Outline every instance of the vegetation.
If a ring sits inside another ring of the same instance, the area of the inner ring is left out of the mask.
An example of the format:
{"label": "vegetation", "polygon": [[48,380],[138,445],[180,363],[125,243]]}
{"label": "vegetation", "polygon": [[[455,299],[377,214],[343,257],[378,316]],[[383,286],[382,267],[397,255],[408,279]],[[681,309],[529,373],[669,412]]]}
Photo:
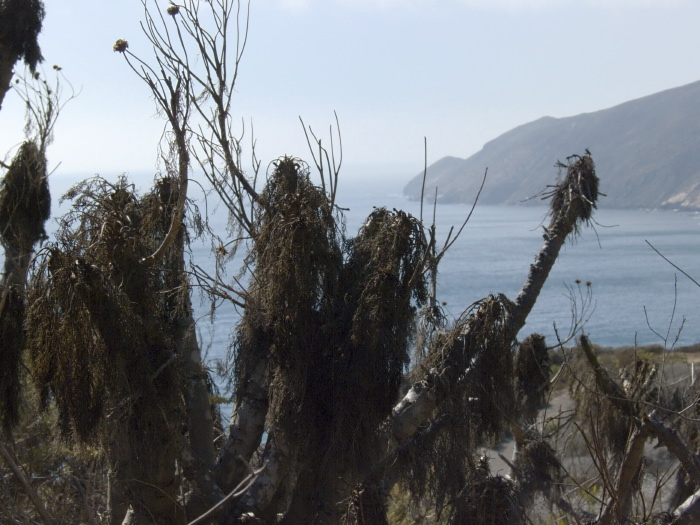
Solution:
{"label": "vegetation", "polygon": [[[273,161],[264,178],[253,150],[252,173],[241,169],[241,138],[232,125],[232,96],[247,33],[247,17],[241,5],[225,0],[201,3],[189,0],[161,11],[149,0],[144,0],[144,29],[156,55],[150,59],[134,54],[122,38],[113,47],[148,88],[169,127],[159,151],[164,166],[149,192],[139,196],[125,176],[113,182],[97,177],[79,183],[63,197],[72,202],[53,241],[43,244],[49,203],[45,151],[61,103],[58,90],[32,75],[23,85],[38,85],[29,99],[30,136],[6,169],[0,194],[0,234],[6,253],[0,308],[3,437],[1,441],[0,518],[6,523],[175,524],[211,523],[360,524],[405,523],[692,523],[700,519],[692,497],[700,487],[697,388],[690,379],[668,380],[666,352],[628,352],[605,357],[582,335],[576,348],[550,347],[540,334],[516,340],[564,243],[588,226],[596,209],[599,182],[591,154],[570,156],[557,181],[543,192],[551,207],[543,241],[517,298],[494,294],[475,303],[452,325],[444,320],[431,284],[450,241],[438,251],[435,228],[401,211],[376,208],[354,237],[347,234],[336,199],[342,144],[326,149],[310,129],[307,136],[319,183],[304,160],[287,156]],[[197,340],[191,298],[195,284],[215,301],[229,300],[243,311],[232,335],[231,361],[222,378],[232,385],[233,414],[225,431],[215,404],[216,392]],[[197,173],[230,212],[228,238],[219,238],[188,196],[188,183]],[[194,235],[210,238],[216,260],[213,273],[187,261],[187,245]],[[515,445],[514,456],[502,458],[509,474],[495,468],[480,449],[510,437]],[[222,277],[237,250],[245,251],[243,270],[231,281]],[[653,441],[669,453],[654,472],[646,459]],[[550,411],[565,384],[568,406]],[[678,471],[675,492],[663,488]]]}
{"label": "vegetation", "polygon": [[0,5],[0,107],[9,88],[13,72],[13,68],[18,60],[23,59],[31,72],[35,73],[37,65],[44,60],[38,42],[38,36],[41,31],[43,20],[45,14],[43,0],[1,0]]}

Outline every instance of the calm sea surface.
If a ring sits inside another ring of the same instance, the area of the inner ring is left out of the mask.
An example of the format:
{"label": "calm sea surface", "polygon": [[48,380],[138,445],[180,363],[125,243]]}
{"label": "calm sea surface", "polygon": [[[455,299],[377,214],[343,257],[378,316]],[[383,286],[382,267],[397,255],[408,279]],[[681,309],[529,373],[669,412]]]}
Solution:
{"label": "calm sea surface", "polygon": [[[605,346],[615,346],[657,343],[671,348],[700,342],[700,288],[666,262],[649,247],[647,241],[694,278],[700,281],[700,214],[687,212],[628,210],[607,210],[603,207],[595,216],[597,223],[592,229],[584,229],[576,242],[565,245],[543,291],[519,337],[535,332],[544,334],[550,344],[556,343],[556,332],[562,339],[568,335],[573,317],[585,320],[584,330],[593,342]],[[450,320],[456,318],[472,303],[490,294],[502,293],[514,300],[525,280],[529,267],[543,242],[541,226],[546,214],[545,207],[512,207],[477,205],[472,217],[441,263],[438,280],[438,299],[445,303],[444,310]],[[420,203],[408,201],[397,192],[383,189],[373,182],[355,184],[339,196],[338,204],[349,209],[345,214],[348,236],[354,235],[374,206],[400,209],[419,215]],[[210,344],[210,356],[219,357],[225,354],[230,331],[238,315],[234,309],[225,305],[218,312],[213,324],[207,328],[203,318],[202,333],[206,345]],[[464,205],[438,205],[436,213],[438,240],[444,240],[452,226],[458,229],[471,208]],[[197,243],[193,248],[193,256],[207,259],[209,247]],[[432,217],[432,205],[424,208],[423,217]],[[209,305],[201,304],[199,312],[204,316]]]}

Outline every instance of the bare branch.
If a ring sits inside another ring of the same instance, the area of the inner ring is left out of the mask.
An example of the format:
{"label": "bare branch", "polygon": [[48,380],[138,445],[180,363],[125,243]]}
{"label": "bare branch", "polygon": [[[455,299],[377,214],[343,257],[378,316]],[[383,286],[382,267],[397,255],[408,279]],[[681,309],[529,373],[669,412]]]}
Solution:
{"label": "bare branch", "polygon": [[267,462],[260,469],[254,470],[249,466],[251,473],[234,488],[228,495],[206,512],[194,520],[188,523],[188,525],[196,525],[200,523],[203,523],[212,517],[216,513],[226,504],[239,498],[243,495],[250,489],[267,467]]}
{"label": "bare branch", "polygon": [[686,272],[666,257],[658,250],[647,240],[644,240],[655,252],[672,266],[682,273],[684,275],[693,282],[696,286],[700,287],[700,283],[699,283],[692,277]]}

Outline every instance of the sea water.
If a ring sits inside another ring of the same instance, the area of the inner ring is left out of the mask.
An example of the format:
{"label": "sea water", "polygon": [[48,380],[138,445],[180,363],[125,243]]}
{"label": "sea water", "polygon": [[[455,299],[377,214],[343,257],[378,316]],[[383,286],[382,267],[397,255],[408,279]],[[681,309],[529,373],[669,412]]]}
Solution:
{"label": "sea water", "polygon": [[[659,344],[669,348],[700,343],[700,288],[655,252],[647,241],[696,281],[700,281],[700,214],[696,212],[664,210],[615,210],[606,208],[603,196],[592,224],[564,246],[544,288],[519,337],[538,332],[545,336],[551,346],[568,335],[572,322],[598,345],[607,346]],[[470,220],[442,260],[439,268],[437,295],[448,321],[456,319],[473,303],[488,295],[501,293],[514,300],[524,283],[530,266],[543,243],[542,226],[548,222],[546,206],[490,206],[477,203]],[[407,200],[400,192],[405,180],[377,177],[370,179],[342,180],[336,203],[344,210],[347,235],[354,236],[374,207],[397,208],[419,217],[421,210],[420,203]],[[240,314],[230,303],[220,302],[214,317],[209,316],[211,304],[195,290],[193,297],[201,343],[210,358],[222,358],[226,355],[231,335]],[[459,229],[472,206],[438,204],[434,209],[431,198],[426,198],[423,207],[423,220],[430,225],[434,212],[439,248],[452,228]],[[208,269],[212,267],[211,243],[200,239],[192,241],[191,254],[196,263]],[[225,234],[226,214],[223,207],[199,201],[200,208],[210,211],[212,225],[221,234]],[[54,201],[79,178],[51,180]],[[142,176],[138,185],[144,193],[150,185],[150,177]],[[234,276],[241,265],[238,258],[227,271],[229,276]],[[54,202],[54,216],[68,210],[69,202],[60,207]],[[57,227],[54,221],[46,226],[51,233]]]}
{"label": "sea water", "polygon": [[[603,201],[590,227],[584,227],[578,236],[566,243],[519,338],[534,332],[544,335],[551,346],[568,337],[572,327],[587,334],[593,342],[602,346],[617,346],[659,344],[670,349],[700,342],[700,288],[655,252],[649,243],[690,276],[700,282],[700,214],[686,211],[654,210],[607,210]],[[453,321],[475,302],[491,294],[501,293],[513,300],[523,286],[531,264],[543,243],[542,228],[548,221],[546,206],[493,206],[477,204],[459,237],[449,248],[439,267],[437,297],[448,320]],[[403,210],[419,217],[421,211],[420,203],[407,200],[400,192],[400,187],[364,181],[339,192],[337,204],[346,209],[344,213],[347,235],[354,236],[375,206]],[[222,304],[212,324],[206,325],[207,302],[197,302],[205,342],[211,357],[223,357],[239,314],[231,305]],[[432,203],[423,204],[423,219],[429,225],[436,218],[438,248],[442,246],[451,228],[456,232],[469,214],[471,206],[438,204],[434,209]],[[209,245],[194,243],[193,256],[201,260],[211,259]],[[213,222],[225,223],[224,214]]]}

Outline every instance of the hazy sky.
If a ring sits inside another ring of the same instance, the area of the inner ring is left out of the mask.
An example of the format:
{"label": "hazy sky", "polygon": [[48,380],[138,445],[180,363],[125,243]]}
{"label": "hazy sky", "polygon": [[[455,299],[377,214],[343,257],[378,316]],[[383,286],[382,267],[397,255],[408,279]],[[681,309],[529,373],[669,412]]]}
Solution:
{"label": "hazy sky", "polygon": [[[345,163],[353,175],[359,166],[383,165],[411,176],[423,168],[423,136],[427,137],[430,162],[447,155],[466,157],[478,151],[485,142],[514,127],[543,116],[561,117],[602,109],[635,98],[699,80],[700,2],[691,0],[251,0],[249,43],[241,65],[234,116],[254,125],[258,156],[266,163],[284,153],[309,158],[298,116],[302,116],[317,132],[326,132],[337,110],[343,134]],[[57,63],[81,95],[67,106],[57,125],[55,142],[48,151],[52,165],[62,162],[56,175],[155,171],[156,146],[163,127],[146,89],[111,46],[118,37],[129,41],[131,51],[148,59],[151,53],[140,35],[141,1],[46,0],[46,19],[40,41],[45,58],[45,72],[50,78]],[[21,139],[23,108],[17,96],[8,93],[0,117],[0,145],[6,152]],[[164,9],[169,2],[157,2]]]}

